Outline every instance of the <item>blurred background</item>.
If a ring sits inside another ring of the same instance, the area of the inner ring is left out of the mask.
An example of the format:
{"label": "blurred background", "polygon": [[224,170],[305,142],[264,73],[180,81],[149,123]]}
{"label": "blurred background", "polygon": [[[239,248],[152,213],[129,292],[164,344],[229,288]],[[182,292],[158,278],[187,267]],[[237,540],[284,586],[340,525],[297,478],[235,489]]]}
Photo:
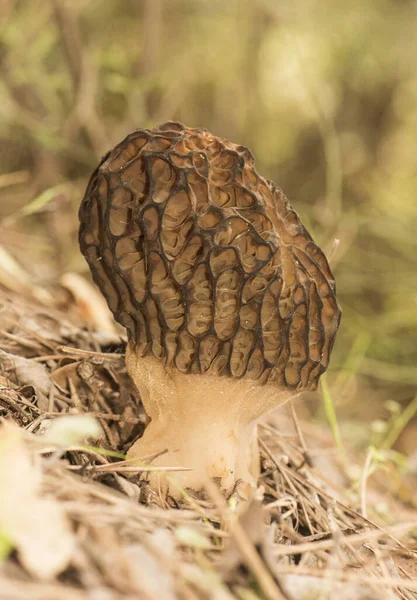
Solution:
{"label": "blurred background", "polygon": [[[77,245],[77,211],[89,176],[104,153],[135,128],[151,127],[167,120],[178,120],[190,126],[207,128],[217,135],[248,146],[256,157],[258,171],[281,186],[317,243],[330,253],[344,314],[324,392],[333,400],[342,434],[361,446],[371,443],[383,448],[394,447],[417,458],[413,420],[417,404],[417,0],[282,0],[33,0],[0,0],[0,283],[13,288],[32,283],[52,290],[63,273],[74,272],[90,277]],[[325,414],[318,394],[308,398],[303,410],[320,420]]]}

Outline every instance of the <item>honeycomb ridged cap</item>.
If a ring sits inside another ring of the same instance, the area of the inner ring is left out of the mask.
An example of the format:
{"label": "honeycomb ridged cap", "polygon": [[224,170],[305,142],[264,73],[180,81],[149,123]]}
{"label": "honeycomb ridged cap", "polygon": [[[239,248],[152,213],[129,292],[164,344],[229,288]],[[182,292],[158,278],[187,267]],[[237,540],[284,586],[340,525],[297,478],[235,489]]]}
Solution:
{"label": "honeycomb ridged cap", "polygon": [[271,383],[297,391],[315,388],[321,374],[326,370],[341,314],[335,294],[335,281],[324,254],[311,238],[281,190],[257,174],[251,151],[201,129],[189,128],[170,122],[151,130],[137,129],[107,154],[91,177],[80,210],[80,247],[89,264],[94,280],[103,293],[114,316],[127,330],[140,355],[150,354],[185,373],[210,373]]}

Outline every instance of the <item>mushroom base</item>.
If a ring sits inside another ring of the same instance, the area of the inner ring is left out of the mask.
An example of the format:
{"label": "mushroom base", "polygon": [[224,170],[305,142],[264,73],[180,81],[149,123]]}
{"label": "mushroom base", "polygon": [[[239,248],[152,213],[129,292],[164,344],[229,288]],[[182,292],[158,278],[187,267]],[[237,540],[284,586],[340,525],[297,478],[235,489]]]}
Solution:
{"label": "mushroom base", "polygon": [[256,424],[259,417],[285,402],[292,394],[272,386],[261,386],[247,380],[200,374],[186,375],[173,368],[166,367],[153,356],[140,357],[131,342],[127,347],[126,360],[128,372],[139,391],[146,411],[151,420],[143,435],[129,450],[129,457],[146,462],[154,455],[162,453],[150,463],[156,467],[183,467],[191,470],[146,473],[150,487],[155,491],[180,499],[183,490],[201,491],[207,478],[214,479],[225,494],[230,494],[238,481],[246,484],[245,488],[254,489],[259,473],[259,457]]}
{"label": "mushroom base", "polygon": [[170,423],[154,421],[150,423],[143,436],[129,449],[129,458],[137,458],[144,461],[153,455],[163,451],[163,454],[151,461],[151,465],[157,467],[182,467],[192,470],[145,473],[152,490],[178,498],[182,497],[182,490],[200,491],[203,487],[206,479],[211,478],[218,482],[222,491],[227,494],[232,491],[236,481],[242,481],[249,489],[254,488],[259,472],[259,453],[257,449],[256,424],[251,425],[239,432],[235,423],[225,424],[208,418],[206,423],[198,425],[188,420],[176,421]]}

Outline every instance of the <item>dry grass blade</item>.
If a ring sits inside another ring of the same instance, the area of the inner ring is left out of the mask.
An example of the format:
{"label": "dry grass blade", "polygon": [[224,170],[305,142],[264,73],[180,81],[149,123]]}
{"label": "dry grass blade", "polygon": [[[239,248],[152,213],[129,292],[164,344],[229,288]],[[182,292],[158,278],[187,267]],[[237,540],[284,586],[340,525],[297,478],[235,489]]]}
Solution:
{"label": "dry grass blade", "polygon": [[172,472],[187,471],[191,470],[191,468],[178,466],[179,467],[168,466],[164,467],[140,466],[117,466],[110,464],[105,465],[97,466],[96,465],[82,466],[70,466],[67,468],[74,470],[81,470],[84,472],[91,470],[95,472],[122,473],[130,473],[153,472],[161,472],[159,473]]}
{"label": "dry grass blade", "polygon": [[58,347],[58,351],[62,352],[67,355],[86,357],[95,358],[107,359],[111,359],[115,360],[124,358],[124,353],[111,353],[97,352],[95,351],[69,347],[65,346]]}

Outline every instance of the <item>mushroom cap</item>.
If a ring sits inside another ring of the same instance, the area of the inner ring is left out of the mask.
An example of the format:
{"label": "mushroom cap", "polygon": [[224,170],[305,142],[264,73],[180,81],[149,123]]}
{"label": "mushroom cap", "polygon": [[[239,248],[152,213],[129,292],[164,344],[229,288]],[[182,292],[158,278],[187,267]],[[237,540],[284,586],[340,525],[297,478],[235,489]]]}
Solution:
{"label": "mushroom cap", "polygon": [[129,338],[142,356],[149,354],[184,373],[210,373],[278,385],[297,392],[316,388],[320,375],[326,370],[341,315],[335,293],[335,281],[325,256],[309,235],[281,190],[255,172],[253,155],[248,149],[212,135],[207,130],[188,128],[179,123],[169,122],[151,130],[137,129],[105,156],[91,178],[80,208],[80,246],[95,279],[117,321],[126,327]]}

